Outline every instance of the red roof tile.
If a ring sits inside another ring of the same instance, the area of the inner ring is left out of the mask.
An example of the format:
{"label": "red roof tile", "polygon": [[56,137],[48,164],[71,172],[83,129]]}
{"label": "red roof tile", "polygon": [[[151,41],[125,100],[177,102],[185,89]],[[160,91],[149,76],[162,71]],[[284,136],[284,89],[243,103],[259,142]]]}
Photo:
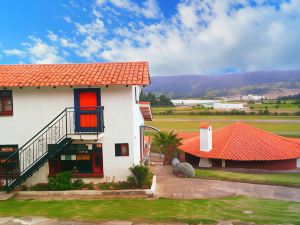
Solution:
{"label": "red roof tile", "polygon": [[152,121],[152,113],[151,109],[150,102],[138,102],[139,104],[140,110],[142,114],[145,121]]}
{"label": "red roof tile", "polygon": [[75,64],[57,64],[13,65],[0,65],[0,87],[28,87],[32,86],[36,87],[49,86],[91,86],[114,85],[149,85],[150,79],[148,64],[147,62],[119,62],[117,63],[97,63]]}
{"label": "red roof tile", "polygon": [[207,123],[201,123],[200,126],[200,128],[205,129],[209,128],[211,126]]}
{"label": "red roof tile", "polygon": [[282,137],[265,131],[251,126],[244,123],[238,122],[214,131],[213,132],[213,149],[209,152],[200,151],[200,135],[195,135],[194,137],[188,138],[182,141],[182,145],[179,148],[183,151],[198,157],[219,159],[243,161],[253,161],[282,160],[300,158],[300,139],[295,139]]}

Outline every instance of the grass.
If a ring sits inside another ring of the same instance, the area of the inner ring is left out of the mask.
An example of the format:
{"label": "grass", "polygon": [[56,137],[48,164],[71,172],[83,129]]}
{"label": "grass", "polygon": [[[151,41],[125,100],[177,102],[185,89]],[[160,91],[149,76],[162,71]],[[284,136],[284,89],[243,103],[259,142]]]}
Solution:
{"label": "grass", "polygon": [[286,101],[286,103],[277,104],[274,102],[258,104],[247,104],[246,106],[253,109],[258,110],[263,110],[267,107],[268,110],[290,110],[295,111],[299,110],[299,106],[292,101]]}
{"label": "grass", "polygon": [[[206,121],[210,123],[212,125],[213,129],[217,129],[233,123],[234,122],[230,120],[226,121],[226,120],[220,122],[216,120],[206,120],[205,118],[197,120],[185,121],[176,120],[176,119],[172,120],[168,120],[169,117],[165,117],[166,120],[160,119],[151,121],[146,123],[148,125],[156,127],[163,130],[174,130],[183,132],[187,132],[198,131],[200,122],[202,122]],[[299,123],[283,123],[261,122],[246,122],[249,124],[255,127],[268,131],[281,135],[295,137],[300,137]]]}
{"label": "grass", "polygon": [[244,222],[253,222],[263,224],[285,223],[300,224],[300,203],[286,201],[257,199],[248,197],[239,196],[237,197],[230,197],[219,199],[187,200],[163,199],[150,200],[144,199],[124,199],[102,200],[65,200],[55,201],[19,200],[9,200],[0,202],[0,216],[12,216],[16,217],[27,216],[44,216],[50,218],[92,221],[123,220],[137,222],[183,222],[191,224],[204,223],[214,223],[225,220],[236,220]]}
{"label": "grass", "polygon": [[216,120],[300,120],[300,116],[282,116],[262,115],[182,115],[173,114],[169,115],[155,115],[154,118],[157,119],[166,119],[164,118],[171,119],[179,118],[190,119],[197,119]]}
{"label": "grass", "polygon": [[[247,111],[247,107],[252,112],[254,112],[258,115],[254,115],[254,117],[257,116],[263,116],[258,114],[259,110],[265,111],[263,110],[267,109],[271,112],[276,112],[281,113],[286,112],[292,114],[293,114],[300,111],[299,105],[293,104],[292,102],[288,102],[285,104],[268,103],[254,104],[244,104],[245,108],[240,111]],[[186,106],[184,107],[153,107],[151,108],[154,115],[159,115],[163,114],[170,115],[191,115],[191,113],[195,114],[207,112],[213,112],[218,111],[220,110],[208,109],[202,107],[190,106]]]}
{"label": "grass", "polygon": [[295,187],[300,187],[300,174],[253,174],[243,173],[231,172],[223,171],[209,170],[197,169],[195,170],[196,174],[196,177],[200,178],[209,179],[226,180],[231,181],[235,181],[251,183],[269,184],[276,185]]}

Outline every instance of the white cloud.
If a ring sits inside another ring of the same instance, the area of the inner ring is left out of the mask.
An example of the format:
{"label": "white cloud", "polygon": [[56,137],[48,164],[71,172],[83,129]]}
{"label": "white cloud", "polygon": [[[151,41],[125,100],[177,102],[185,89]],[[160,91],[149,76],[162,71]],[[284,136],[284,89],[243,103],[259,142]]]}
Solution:
{"label": "white cloud", "polygon": [[43,64],[47,64],[62,63],[66,62],[64,58],[60,56],[59,55],[57,47],[49,45],[44,42],[40,39],[35,37],[31,37],[29,38],[33,41],[31,43],[27,43],[26,53],[30,59],[31,63]]}
{"label": "white cloud", "polygon": [[[125,9],[138,15],[145,16],[143,17],[150,18],[157,18],[162,17],[162,13],[156,1],[157,0],[147,0],[143,1],[141,5],[139,5],[136,3],[130,0],[110,0],[109,2],[116,6],[117,7]],[[97,0],[96,3],[98,6],[102,6],[108,1],[102,0]]]}
{"label": "white cloud", "polygon": [[54,42],[58,41],[58,35],[54,34],[52,31],[48,31],[48,38],[52,41]]}
{"label": "white cloud", "polygon": [[85,24],[83,25],[79,23],[76,23],[76,28],[78,32],[82,35],[95,36],[95,35],[103,33],[105,31],[105,27],[103,21],[102,21],[98,18],[91,23]]}
{"label": "white cloud", "polygon": [[[107,48],[101,52],[102,58],[111,61],[145,60],[149,61],[153,74],[170,74],[215,73],[231,68],[241,70],[298,69],[300,64],[300,12],[300,0],[294,0],[284,3],[279,8],[258,2],[259,6],[253,7],[245,1],[231,0],[221,1],[195,0],[193,1],[184,1],[178,5],[176,14],[169,21],[163,20],[158,23],[147,25],[140,29],[120,28],[115,31],[124,38],[106,42]],[[240,8],[232,7],[236,3],[240,3],[244,6]]]}
{"label": "white cloud", "polygon": [[72,21],[71,17],[69,16],[65,16],[64,19],[66,22],[71,23]]}
{"label": "white cloud", "polygon": [[3,50],[3,53],[8,56],[16,56],[20,57],[24,56],[25,53],[22,51],[18,49],[7,49]]}
{"label": "white cloud", "polygon": [[78,44],[71,41],[66,38],[61,38],[59,39],[61,46],[68,48],[77,48],[78,46]]}
{"label": "white cloud", "polygon": [[86,37],[88,38],[85,38],[81,45],[81,46],[77,51],[76,49],[76,54],[79,56],[84,57],[90,60],[93,60],[94,57],[98,55],[98,53],[102,47],[101,43],[102,42],[90,36]]}
{"label": "white cloud", "polygon": [[199,21],[197,15],[197,9],[194,5],[180,4],[178,7],[178,11],[179,17],[183,25],[189,28],[191,28],[196,27],[196,26]]}
{"label": "white cloud", "polygon": [[88,22],[81,23],[71,20],[64,20],[74,26],[72,32],[63,30],[56,33],[49,31],[47,37],[48,43],[38,38],[32,38],[31,42],[26,42],[20,50],[26,52],[22,59],[29,58],[31,62],[64,62],[66,57],[79,56],[88,61],[120,61],[145,60],[150,62],[151,73],[155,75],[180,74],[218,73],[230,69],[243,71],[250,70],[299,69],[300,61],[300,47],[299,43],[300,37],[300,0],[283,1],[276,6],[269,4],[264,0],[252,0],[257,6],[250,5],[248,0],[183,0],[176,5],[174,15],[168,18],[162,17],[162,13],[158,6],[156,1],[152,0],[134,2],[130,0],[97,0],[95,4],[89,7]]}

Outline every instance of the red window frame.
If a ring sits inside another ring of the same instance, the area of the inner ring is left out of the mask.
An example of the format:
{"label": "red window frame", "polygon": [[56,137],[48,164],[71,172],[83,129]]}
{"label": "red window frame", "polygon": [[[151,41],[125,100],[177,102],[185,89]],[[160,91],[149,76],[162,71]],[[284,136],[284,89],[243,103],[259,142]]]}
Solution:
{"label": "red window frame", "polygon": [[[0,116],[5,115],[5,116],[8,115],[13,115],[13,102],[12,91],[10,90],[0,90],[0,100],[2,107],[2,109],[0,109]],[[8,101],[12,102],[11,103],[11,109],[7,109],[8,107]],[[7,95],[4,95],[5,92],[10,94]]]}
{"label": "red window frame", "polygon": [[[129,156],[129,144],[127,143],[117,143],[119,144],[115,144],[115,155],[116,157],[123,156]],[[122,148],[125,147],[126,151],[125,153],[122,152]]]}

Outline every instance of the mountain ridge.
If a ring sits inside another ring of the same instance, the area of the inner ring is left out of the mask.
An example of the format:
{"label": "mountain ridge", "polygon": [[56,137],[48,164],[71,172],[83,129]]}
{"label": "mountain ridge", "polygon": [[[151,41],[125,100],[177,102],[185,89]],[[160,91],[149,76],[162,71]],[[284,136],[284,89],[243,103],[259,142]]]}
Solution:
{"label": "mountain ridge", "polygon": [[169,97],[176,98],[205,97],[229,97],[247,94],[253,94],[264,95],[278,92],[279,96],[283,90],[290,90],[294,92],[300,91],[300,70],[285,70],[283,71],[257,71],[241,73],[208,76],[206,75],[184,75],[162,76],[153,76],[151,79],[151,85],[143,89],[145,93],[150,92],[169,95]]}

